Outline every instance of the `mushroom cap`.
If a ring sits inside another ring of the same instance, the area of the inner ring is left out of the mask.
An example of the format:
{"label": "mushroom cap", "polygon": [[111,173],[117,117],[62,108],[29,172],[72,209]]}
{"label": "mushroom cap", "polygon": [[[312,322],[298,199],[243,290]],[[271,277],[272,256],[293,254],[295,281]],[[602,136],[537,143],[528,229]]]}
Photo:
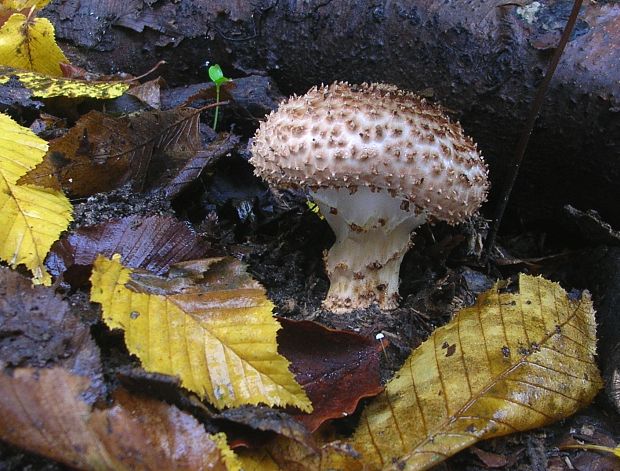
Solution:
{"label": "mushroom cap", "polygon": [[341,81],[327,86],[315,87],[302,96],[295,96],[287,100],[260,125],[253,140],[251,162],[255,168],[255,173],[276,187],[347,188],[353,193],[358,186],[366,186],[375,191],[387,191],[394,197],[401,198],[405,206],[411,205],[436,219],[455,223],[474,213],[485,200],[488,188],[487,168],[472,139],[464,135],[460,123],[452,123],[441,108],[410,92],[402,91],[391,85],[373,84],[350,85]]}

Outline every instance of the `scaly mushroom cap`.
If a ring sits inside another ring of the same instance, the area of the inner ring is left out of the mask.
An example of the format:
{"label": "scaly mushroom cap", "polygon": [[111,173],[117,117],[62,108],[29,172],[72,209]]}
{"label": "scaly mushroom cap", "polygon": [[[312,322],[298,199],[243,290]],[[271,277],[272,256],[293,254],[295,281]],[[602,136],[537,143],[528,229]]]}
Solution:
{"label": "scaly mushroom cap", "polygon": [[394,197],[402,199],[405,206],[411,203],[434,218],[454,224],[473,214],[485,200],[488,188],[487,168],[473,141],[464,135],[460,125],[450,121],[441,108],[412,93],[399,90],[394,86],[382,84],[351,85],[339,82],[327,86],[315,87],[303,96],[293,97],[286,101],[261,124],[253,141],[251,162],[255,168],[255,173],[276,187],[347,188],[353,192],[360,186],[387,191]]}

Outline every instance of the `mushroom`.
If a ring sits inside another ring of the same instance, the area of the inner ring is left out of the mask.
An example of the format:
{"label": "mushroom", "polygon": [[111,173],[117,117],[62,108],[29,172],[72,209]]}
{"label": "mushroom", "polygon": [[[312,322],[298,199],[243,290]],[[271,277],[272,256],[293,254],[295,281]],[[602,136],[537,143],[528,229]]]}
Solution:
{"label": "mushroom", "polygon": [[328,86],[314,87],[304,95],[289,98],[259,126],[251,146],[251,160],[256,174],[273,186],[284,188],[306,188],[336,235],[336,241],[323,258],[331,286],[322,307],[337,313],[368,307],[375,302],[385,311],[397,307],[400,264],[411,243],[411,233],[427,221],[442,220],[454,225],[473,214],[486,199],[488,187],[487,168],[473,141],[464,135],[460,124],[451,122],[441,108],[412,93],[384,84],[351,85],[337,82]]}

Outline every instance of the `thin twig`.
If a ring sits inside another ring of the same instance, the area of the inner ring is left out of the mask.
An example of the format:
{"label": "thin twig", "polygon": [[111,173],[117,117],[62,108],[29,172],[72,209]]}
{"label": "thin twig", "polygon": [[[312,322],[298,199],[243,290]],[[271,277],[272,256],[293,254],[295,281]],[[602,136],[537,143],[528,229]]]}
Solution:
{"label": "thin twig", "polygon": [[527,119],[525,127],[522,133],[509,166],[511,173],[504,187],[497,205],[494,220],[487,238],[485,252],[483,258],[484,262],[488,259],[495,245],[497,234],[519,171],[535,123],[543,103],[544,98],[561,57],[575,25],[583,0],[575,0],[573,6],[572,10],[565,27],[559,43],[555,50],[546,74],[538,89]]}

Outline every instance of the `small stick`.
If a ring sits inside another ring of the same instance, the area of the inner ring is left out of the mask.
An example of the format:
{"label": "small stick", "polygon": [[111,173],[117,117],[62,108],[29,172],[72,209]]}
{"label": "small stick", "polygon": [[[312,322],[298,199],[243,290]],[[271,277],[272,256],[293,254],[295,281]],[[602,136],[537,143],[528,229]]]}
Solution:
{"label": "small stick", "polygon": [[483,255],[483,261],[486,262],[490,256],[496,242],[497,234],[519,171],[535,122],[542,107],[543,101],[551,80],[553,76],[576,22],[583,0],[575,0],[573,6],[572,10],[558,45],[551,60],[546,74],[538,89],[527,119],[525,127],[522,133],[511,162],[508,168],[512,171],[507,183],[504,187],[498,204],[495,212],[494,221],[486,241],[485,253]]}

